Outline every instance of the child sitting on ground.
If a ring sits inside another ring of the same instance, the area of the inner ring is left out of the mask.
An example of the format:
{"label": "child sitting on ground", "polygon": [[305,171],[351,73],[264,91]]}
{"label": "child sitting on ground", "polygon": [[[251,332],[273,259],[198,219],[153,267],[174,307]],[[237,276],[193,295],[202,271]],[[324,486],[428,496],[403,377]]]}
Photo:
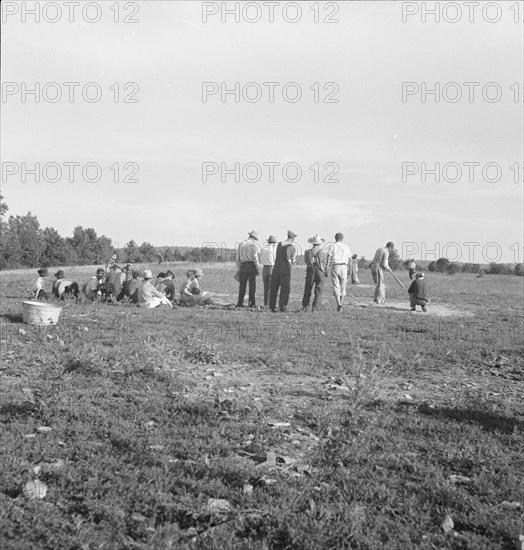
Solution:
{"label": "child sitting on ground", "polygon": [[39,276],[35,282],[32,290],[33,294],[33,298],[36,300],[47,300],[48,296],[44,289],[45,285],[45,279],[48,275],[48,268],[42,268],[37,271]]}

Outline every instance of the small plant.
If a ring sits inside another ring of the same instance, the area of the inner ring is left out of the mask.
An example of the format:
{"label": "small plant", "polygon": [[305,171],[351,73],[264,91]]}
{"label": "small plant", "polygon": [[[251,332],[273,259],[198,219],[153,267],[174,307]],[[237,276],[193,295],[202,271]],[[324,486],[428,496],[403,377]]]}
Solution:
{"label": "small plant", "polygon": [[188,335],[183,339],[182,344],[185,348],[184,353],[184,358],[195,364],[203,363],[206,364],[220,364],[221,362],[217,348],[214,344],[204,341],[197,335]]}

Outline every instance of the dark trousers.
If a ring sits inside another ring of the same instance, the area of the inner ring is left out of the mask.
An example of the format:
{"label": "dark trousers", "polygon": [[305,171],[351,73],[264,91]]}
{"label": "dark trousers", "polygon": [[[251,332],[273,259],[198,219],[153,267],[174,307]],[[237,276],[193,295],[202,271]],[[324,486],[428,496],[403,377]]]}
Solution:
{"label": "dark trousers", "polygon": [[415,296],[415,294],[409,294],[410,301],[410,305],[413,309],[417,305],[422,306],[424,309],[429,303],[429,301],[425,299],[420,299]]}
{"label": "dark trousers", "polygon": [[270,288],[273,265],[264,265],[263,268],[262,275],[264,290],[264,306],[268,307],[269,303]]}
{"label": "dark trousers", "polygon": [[415,273],[415,269],[411,268],[409,268],[409,276],[410,280],[412,280]]}
{"label": "dark trousers", "polygon": [[249,281],[249,295],[248,306],[253,307],[257,304],[255,303],[256,283],[256,265],[252,262],[242,262],[240,266],[239,275],[239,291],[237,307],[242,307],[243,305],[246,292],[246,288]]}
{"label": "dark trousers", "polygon": [[302,306],[308,308],[314,285],[314,297],[312,307],[312,311],[319,309],[322,303],[322,294],[324,282],[324,278],[323,274],[319,269],[308,267],[306,272],[306,276]]}
{"label": "dark trousers", "polygon": [[274,267],[271,278],[269,305],[271,310],[276,310],[276,299],[280,288],[279,304],[279,308],[281,311],[285,311],[289,302],[291,274],[290,269],[282,270],[278,267]]}

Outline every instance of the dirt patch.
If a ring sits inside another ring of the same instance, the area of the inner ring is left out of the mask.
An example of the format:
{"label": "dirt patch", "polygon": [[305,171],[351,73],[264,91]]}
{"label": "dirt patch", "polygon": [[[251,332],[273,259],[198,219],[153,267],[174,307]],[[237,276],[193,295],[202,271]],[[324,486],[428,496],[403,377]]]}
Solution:
{"label": "dirt patch", "polygon": [[405,302],[388,302],[384,305],[380,305],[372,302],[355,302],[351,305],[364,308],[372,308],[383,309],[391,311],[395,311],[401,313],[406,313],[412,315],[421,315],[443,317],[472,317],[475,315],[470,311],[454,309],[444,304],[432,304],[428,305],[427,310],[424,314],[418,306],[416,312],[412,312],[409,305]]}

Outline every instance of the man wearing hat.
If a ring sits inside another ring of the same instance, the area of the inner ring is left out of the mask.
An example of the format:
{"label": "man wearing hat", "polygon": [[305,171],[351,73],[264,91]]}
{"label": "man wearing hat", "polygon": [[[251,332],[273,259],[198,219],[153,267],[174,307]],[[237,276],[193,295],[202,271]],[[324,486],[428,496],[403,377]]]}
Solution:
{"label": "man wearing hat", "polygon": [[32,290],[34,299],[38,300],[40,299],[47,300],[48,296],[44,289],[45,283],[45,279],[49,274],[47,268],[42,268],[37,271],[39,276],[35,282]]}
{"label": "man wearing hat", "polygon": [[337,311],[342,311],[343,301],[346,294],[346,290],[348,273],[348,267],[351,257],[351,253],[349,247],[343,243],[344,235],[340,232],[335,234],[335,243],[330,245],[327,259],[327,263],[331,265],[331,278],[333,286],[333,294],[335,297],[337,305]]}
{"label": "man wearing hat", "polygon": [[276,236],[270,235],[266,244],[263,245],[260,256],[260,264],[263,266],[262,271],[262,277],[264,289],[264,307],[268,307],[270,290],[271,277],[275,260],[276,250],[278,246]]}
{"label": "man wearing hat", "polygon": [[92,276],[90,280],[83,286],[82,290],[84,294],[89,301],[95,301],[101,296],[100,285],[104,282],[105,278],[105,270],[102,268],[97,268],[96,275]]}
{"label": "man wearing hat", "polygon": [[294,231],[288,230],[287,235],[287,239],[279,243],[275,255],[275,261],[271,278],[269,306],[272,312],[276,312],[276,300],[280,288],[279,305],[279,310],[286,312],[290,293],[291,267],[296,263],[297,255],[297,248],[293,243],[297,235]]}
{"label": "man wearing hat", "polygon": [[139,307],[144,307],[150,309],[155,308],[161,304],[173,307],[163,292],[161,292],[155,288],[151,281],[153,276],[151,270],[145,270],[143,274],[144,281],[138,290],[138,299]]}
{"label": "man wearing hat", "polygon": [[243,307],[247,284],[249,283],[249,290],[248,307],[256,307],[255,292],[256,294],[256,277],[259,273],[259,254],[258,235],[256,231],[252,231],[248,234],[248,238],[240,243],[237,248],[237,256],[236,261],[239,279],[239,291],[237,307]]}
{"label": "man wearing hat", "polygon": [[378,248],[370,265],[370,266],[375,287],[374,302],[378,304],[385,304],[385,282],[384,271],[392,272],[388,262],[390,251],[394,250],[394,243],[389,241],[384,248]]}
{"label": "man wearing hat", "polygon": [[326,241],[317,234],[307,240],[313,246],[305,252],[304,257],[307,268],[306,271],[306,278],[302,303],[302,311],[307,311],[309,304],[314,285],[314,298],[312,306],[312,311],[317,311],[321,307],[324,278],[328,276],[325,267],[325,262],[322,257],[323,254],[320,245]]}
{"label": "man wearing hat", "polygon": [[423,272],[417,273],[414,281],[413,281],[408,289],[408,293],[410,298],[410,303],[411,311],[416,311],[416,307],[417,305],[421,306],[423,312],[427,312],[427,306],[430,301],[430,292],[429,285],[426,280]]}
{"label": "man wearing hat", "polygon": [[[68,294],[71,290],[71,286],[74,284],[73,281],[67,280],[64,277],[64,270],[58,270],[54,275],[56,279],[53,283],[52,290],[53,293],[56,298],[64,299],[64,294]],[[78,288],[75,289],[78,290]]]}

